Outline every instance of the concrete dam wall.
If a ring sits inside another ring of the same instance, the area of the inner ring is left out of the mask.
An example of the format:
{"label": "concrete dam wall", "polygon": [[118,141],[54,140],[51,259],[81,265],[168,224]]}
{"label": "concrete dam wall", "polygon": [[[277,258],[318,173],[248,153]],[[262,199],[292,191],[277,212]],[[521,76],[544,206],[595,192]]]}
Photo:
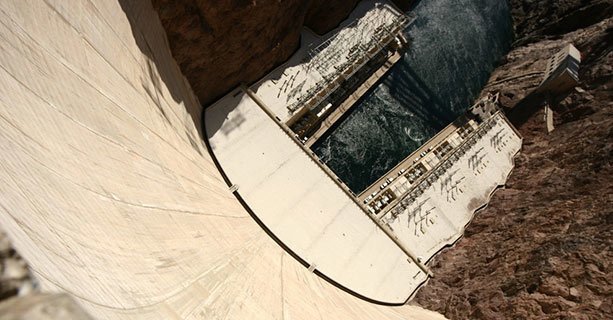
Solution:
{"label": "concrete dam wall", "polygon": [[213,163],[202,141],[200,129],[200,105],[171,55],[164,31],[155,11],[147,1],[29,1],[7,0],[0,3],[0,222],[29,264],[44,290],[67,292],[93,316],[103,319],[282,319],[443,319],[440,315],[412,306],[391,307],[373,304],[352,296],[312,273],[287,253],[262,230],[231,193]]}

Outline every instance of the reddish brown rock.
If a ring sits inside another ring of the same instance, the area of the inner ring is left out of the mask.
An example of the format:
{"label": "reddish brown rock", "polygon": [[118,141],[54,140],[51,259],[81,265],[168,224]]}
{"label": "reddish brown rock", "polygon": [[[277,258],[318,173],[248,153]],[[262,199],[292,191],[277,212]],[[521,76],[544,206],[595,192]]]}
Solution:
{"label": "reddish brown rock", "polygon": [[0,229],[0,301],[18,294],[22,295],[32,291],[32,287],[33,285],[31,275],[27,267],[26,263],[13,248],[6,234]]}
{"label": "reddish brown rock", "polygon": [[[423,306],[443,313],[450,319],[608,319],[612,313],[613,295],[613,274],[610,263],[613,259],[613,212],[610,207],[613,202],[612,162],[613,156],[613,54],[613,17],[592,26],[565,35],[556,40],[541,41],[510,51],[505,62],[492,75],[486,91],[500,91],[506,106],[524,109],[512,118],[523,136],[524,144],[506,188],[495,193],[488,207],[477,214],[465,234],[453,249],[446,251],[433,261],[432,270],[436,276],[416,295],[416,301]],[[546,60],[568,42],[574,43],[583,54],[579,86],[554,107],[556,129],[548,135],[546,130],[541,106],[542,100],[523,98],[540,83]]]}
{"label": "reddish brown rock", "polygon": [[297,0],[279,2],[275,0],[249,1],[233,1],[229,0],[217,1],[195,0],[178,2],[166,0],[154,0],[153,3],[165,28],[173,55],[203,105],[208,104],[242,82],[253,82],[290,56],[299,44],[299,36],[309,2]]}
{"label": "reddish brown rock", "polygon": [[358,0],[335,1],[325,0],[312,0],[306,15],[305,21],[305,25],[314,31],[319,34],[323,34],[336,27],[337,27],[342,20],[347,17],[357,4]]}

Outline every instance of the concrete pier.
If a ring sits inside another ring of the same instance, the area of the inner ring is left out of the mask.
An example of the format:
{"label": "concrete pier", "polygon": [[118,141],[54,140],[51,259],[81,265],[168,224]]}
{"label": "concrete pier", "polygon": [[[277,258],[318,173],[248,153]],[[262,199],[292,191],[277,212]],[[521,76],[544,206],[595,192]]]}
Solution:
{"label": "concrete pier", "polygon": [[309,148],[320,138],[337,122],[342,118],[345,113],[349,112],[359,99],[371,89],[397,62],[401,60],[402,54],[397,51],[391,53],[389,58],[385,60],[382,66],[378,69],[350,95],[333,111],[321,122],[320,126],[308,139],[304,144]]}
{"label": "concrete pier", "polygon": [[458,129],[469,123],[463,120],[465,119],[458,119],[453,122],[440,131],[434,136],[404,159],[364,190],[358,194],[358,197],[363,204],[366,198],[373,193],[382,191],[381,187],[385,182],[387,180],[393,178],[397,178],[398,173],[407,171],[421,163],[421,158],[420,154],[433,150],[444,142],[449,140]]}

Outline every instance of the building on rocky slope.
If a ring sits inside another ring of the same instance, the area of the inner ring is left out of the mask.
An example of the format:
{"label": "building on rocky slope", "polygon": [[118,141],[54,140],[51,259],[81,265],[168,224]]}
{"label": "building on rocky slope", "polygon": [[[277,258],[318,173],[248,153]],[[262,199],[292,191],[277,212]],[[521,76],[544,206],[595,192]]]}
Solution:
{"label": "building on rocky slope", "polygon": [[579,81],[579,67],[581,60],[581,54],[572,44],[568,44],[562,49],[550,58],[545,71],[543,80],[537,90],[537,92],[547,93],[554,96],[564,93],[576,86]]}

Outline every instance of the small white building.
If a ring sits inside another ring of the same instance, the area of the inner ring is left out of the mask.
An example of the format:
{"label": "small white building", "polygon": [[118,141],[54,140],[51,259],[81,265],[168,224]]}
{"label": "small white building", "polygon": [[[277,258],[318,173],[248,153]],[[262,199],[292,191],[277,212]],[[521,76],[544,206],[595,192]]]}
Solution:
{"label": "small white building", "polygon": [[537,91],[545,93],[549,93],[553,95],[557,95],[565,92],[571,89],[577,85],[579,81],[579,65],[581,61],[581,54],[576,47],[571,44],[569,44],[552,57],[551,57],[547,65],[543,80],[540,85]]}

